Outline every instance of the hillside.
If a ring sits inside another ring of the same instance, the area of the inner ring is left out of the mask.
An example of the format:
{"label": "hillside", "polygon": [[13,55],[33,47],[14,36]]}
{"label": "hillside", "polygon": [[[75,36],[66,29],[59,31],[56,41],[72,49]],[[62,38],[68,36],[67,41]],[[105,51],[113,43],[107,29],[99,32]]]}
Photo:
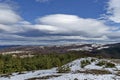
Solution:
{"label": "hillside", "polygon": [[0,50],[0,71],[1,75],[0,76],[0,80],[71,80],[69,79],[74,80],[120,80],[120,43],[115,43],[117,44],[78,44],[66,45],[42,46],[15,46],[7,48],[4,48]]}
{"label": "hillside", "polygon": [[[6,76],[2,76],[1,75],[0,80],[120,80],[120,63],[117,63],[113,61],[115,60],[101,59],[100,59],[92,57],[89,57],[85,58],[80,58],[73,61],[69,63],[64,65],[61,67],[55,67],[51,69],[45,70],[39,70],[35,71],[23,72],[22,74],[16,73],[11,74],[13,75]],[[105,64],[99,65],[101,64],[98,64],[102,62],[105,62]],[[85,65],[84,64],[84,63],[82,62],[87,61]],[[84,67],[82,66],[84,65]]]}
{"label": "hillside", "polygon": [[99,54],[108,56],[112,58],[120,58],[120,43],[116,44],[113,44],[109,45],[108,44],[109,48],[101,49],[102,50],[97,50],[94,52]]}

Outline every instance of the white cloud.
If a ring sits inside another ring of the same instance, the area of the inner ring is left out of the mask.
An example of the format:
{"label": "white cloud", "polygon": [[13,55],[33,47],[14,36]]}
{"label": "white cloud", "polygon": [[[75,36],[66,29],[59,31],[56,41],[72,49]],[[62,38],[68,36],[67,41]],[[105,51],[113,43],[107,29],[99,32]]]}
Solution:
{"label": "white cloud", "polygon": [[[57,31],[59,29],[57,27],[49,25],[43,25],[37,24],[32,26],[35,30],[36,29],[46,31]],[[33,27],[33,26],[34,26],[35,27]]]}
{"label": "white cloud", "polygon": [[25,21],[19,16],[21,15],[17,15],[19,14],[15,12],[17,11],[13,11],[15,10],[9,5],[5,3],[0,3],[0,31],[3,31],[1,32],[0,33],[4,32],[7,33],[12,33],[23,32],[27,30],[28,29],[27,26],[28,25],[32,24],[31,23],[27,21]]}
{"label": "white cloud", "polygon": [[106,17],[110,20],[116,23],[120,23],[120,0],[109,0],[108,4],[107,13]]}
{"label": "white cloud", "polygon": [[0,4],[0,24],[11,24],[16,23],[21,20],[23,19],[14,11],[13,11],[11,7],[6,4]]}
{"label": "white cloud", "polygon": [[[52,43],[52,41],[57,40],[61,43],[66,42],[64,43],[68,42],[69,43],[73,41],[71,40],[77,40],[79,41],[84,40],[105,41],[119,41],[120,39],[120,35],[119,37],[120,32],[119,28],[114,26],[109,26],[100,20],[89,18],[82,18],[76,15],[62,14],[53,14],[44,16],[37,19],[36,18],[37,23],[35,24],[33,24],[29,22],[22,19],[19,14],[14,11],[13,8],[6,4],[0,4],[0,42],[1,44],[3,40],[5,45],[6,44],[10,44],[14,43],[15,44],[19,43],[19,44],[23,43],[28,42],[27,44],[31,43],[32,44],[37,44],[37,43],[41,44],[45,41]],[[10,40],[14,41],[9,43],[9,39]],[[116,15],[114,14],[113,14],[109,16],[109,19],[112,15]],[[31,33],[28,32],[32,31],[31,32]],[[30,36],[27,36],[28,34]],[[38,36],[33,36],[36,35]],[[40,36],[43,35],[45,36]],[[25,35],[26,33],[27,35]]]}
{"label": "white cloud", "polygon": [[83,32],[87,34],[84,34],[85,35],[98,36],[102,35],[108,31],[109,29],[109,27],[107,26],[102,22],[98,20],[94,19],[87,19],[81,18],[77,16],[73,15],[61,14],[53,14],[55,15],[50,15],[37,19],[37,23],[38,22],[44,25],[50,25],[51,27],[48,26],[44,27],[46,26],[41,26],[42,29],[47,30],[53,31],[53,33],[68,33],[83,35],[83,34],[80,34]]}

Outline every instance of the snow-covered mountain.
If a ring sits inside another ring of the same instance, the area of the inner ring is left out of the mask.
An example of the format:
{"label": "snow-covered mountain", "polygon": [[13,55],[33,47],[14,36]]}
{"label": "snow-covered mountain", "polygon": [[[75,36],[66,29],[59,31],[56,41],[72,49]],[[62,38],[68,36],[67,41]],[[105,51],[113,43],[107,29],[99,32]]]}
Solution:
{"label": "snow-covered mountain", "polygon": [[64,53],[75,52],[75,53],[77,52],[78,53],[82,51],[82,52],[86,52],[91,54],[91,56],[94,52],[94,54],[98,54],[102,56],[114,58],[120,58],[120,53],[119,55],[120,51],[120,43],[112,44],[98,44],[95,43],[91,44],[76,44],[62,45],[42,46],[37,46],[39,45],[33,46],[12,46],[14,47],[5,48],[0,50],[0,54],[6,54],[21,55],[35,55],[36,53],[38,54],[42,54],[57,53],[59,54]]}
{"label": "snow-covered mountain", "polygon": [[6,48],[3,47],[0,51],[0,53],[5,54],[21,53],[23,53],[30,52],[28,53],[32,52],[30,53],[37,52],[46,53],[53,52],[60,53],[64,53],[68,51],[89,51],[98,50],[96,49],[100,50],[105,48],[109,48],[109,45],[101,44],[68,44],[70,45],[67,44],[65,45],[61,45],[47,46],[18,46],[4,47]]}

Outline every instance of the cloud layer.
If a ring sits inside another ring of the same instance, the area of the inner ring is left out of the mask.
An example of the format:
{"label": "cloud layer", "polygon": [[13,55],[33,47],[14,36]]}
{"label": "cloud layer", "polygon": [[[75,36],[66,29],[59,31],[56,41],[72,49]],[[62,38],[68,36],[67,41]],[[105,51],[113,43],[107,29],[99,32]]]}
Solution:
{"label": "cloud layer", "polygon": [[108,19],[116,23],[120,23],[120,0],[111,0],[108,2],[107,15],[108,13],[107,17]]}
{"label": "cloud layer", "polygon": [[[35,19],[36,24],[33,24],[25,20],[10,6],[9,5],[0,3],[0,44],[28,44],[56,44],[67,43],[84,42],[94,42],[92,41],[101,42],[111,42],[111,41],[115,42],[119,42],[120,38],[120,30],[118,26],[112,26],[106,25],[106,23],[104,21],[96,19],[88,18],[83,18],[76,15],[62,14],[56,14],[46,15],[42,17]],[[108,13],[112,14],[111,15],[107,15],[108,18],[113,21],[117,23],[120,23],[119,16],[120,13],[118,9],[120,7],[117,3],[116,7],[115,4],[118,0],[110,0],[109,5]],[[115,1],[115,3],[113,2]]]}

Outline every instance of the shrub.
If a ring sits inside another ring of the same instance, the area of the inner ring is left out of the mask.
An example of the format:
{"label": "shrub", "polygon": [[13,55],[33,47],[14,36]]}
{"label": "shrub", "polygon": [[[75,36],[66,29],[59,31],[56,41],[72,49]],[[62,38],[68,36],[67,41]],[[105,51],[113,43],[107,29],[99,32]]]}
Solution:
{"label": "shrub", "polygon": [[101,61],[99,62],[95,65],[101,66],[105,66],[107,68],[111,68],[115,67],[115,64],[110,62],[105,61]]}
{"label": "shrub", "polygon": [[91,62],[88,60],[83,60],[79,63],[81,63],[81,68],[84,68],[85,66],[90,64]]}
{"label": "shrub", "polygon": [[120,71],[118,71],[116,75],[120,76]]}
{"label": "shrub", "polygon": [[78,80],[76,77],[74,80]]}
{"label": "shrub", "polygon": [[69,66],[60,66],[62,67],[58,67],[57,71],[58,69],[58,73],[66,73],[71,71],[71,70]]}
{"label": "shrub", "polygon": [[77,72],[79,73],[92,74],[97,75],[102,74],[100,75],[105,74],[111,74],[111,72],[107,70],[103,70],[91,69],[91,70],[79,71]]}
{"label": "shrub", "polygon": [[106,62],[104,61],[100,61],[95,65],[100,66],[102,66],[106,64]]}
{"label": "shrub", "polygon": [[97,59],[93,59],[92,57],[91,62],[93,62]]}
{"label": "shrub", "polygon": [[105,67],[110,68],[116,67],[115,66],[115,64],[110,62],[107,62],[105,66]]}

